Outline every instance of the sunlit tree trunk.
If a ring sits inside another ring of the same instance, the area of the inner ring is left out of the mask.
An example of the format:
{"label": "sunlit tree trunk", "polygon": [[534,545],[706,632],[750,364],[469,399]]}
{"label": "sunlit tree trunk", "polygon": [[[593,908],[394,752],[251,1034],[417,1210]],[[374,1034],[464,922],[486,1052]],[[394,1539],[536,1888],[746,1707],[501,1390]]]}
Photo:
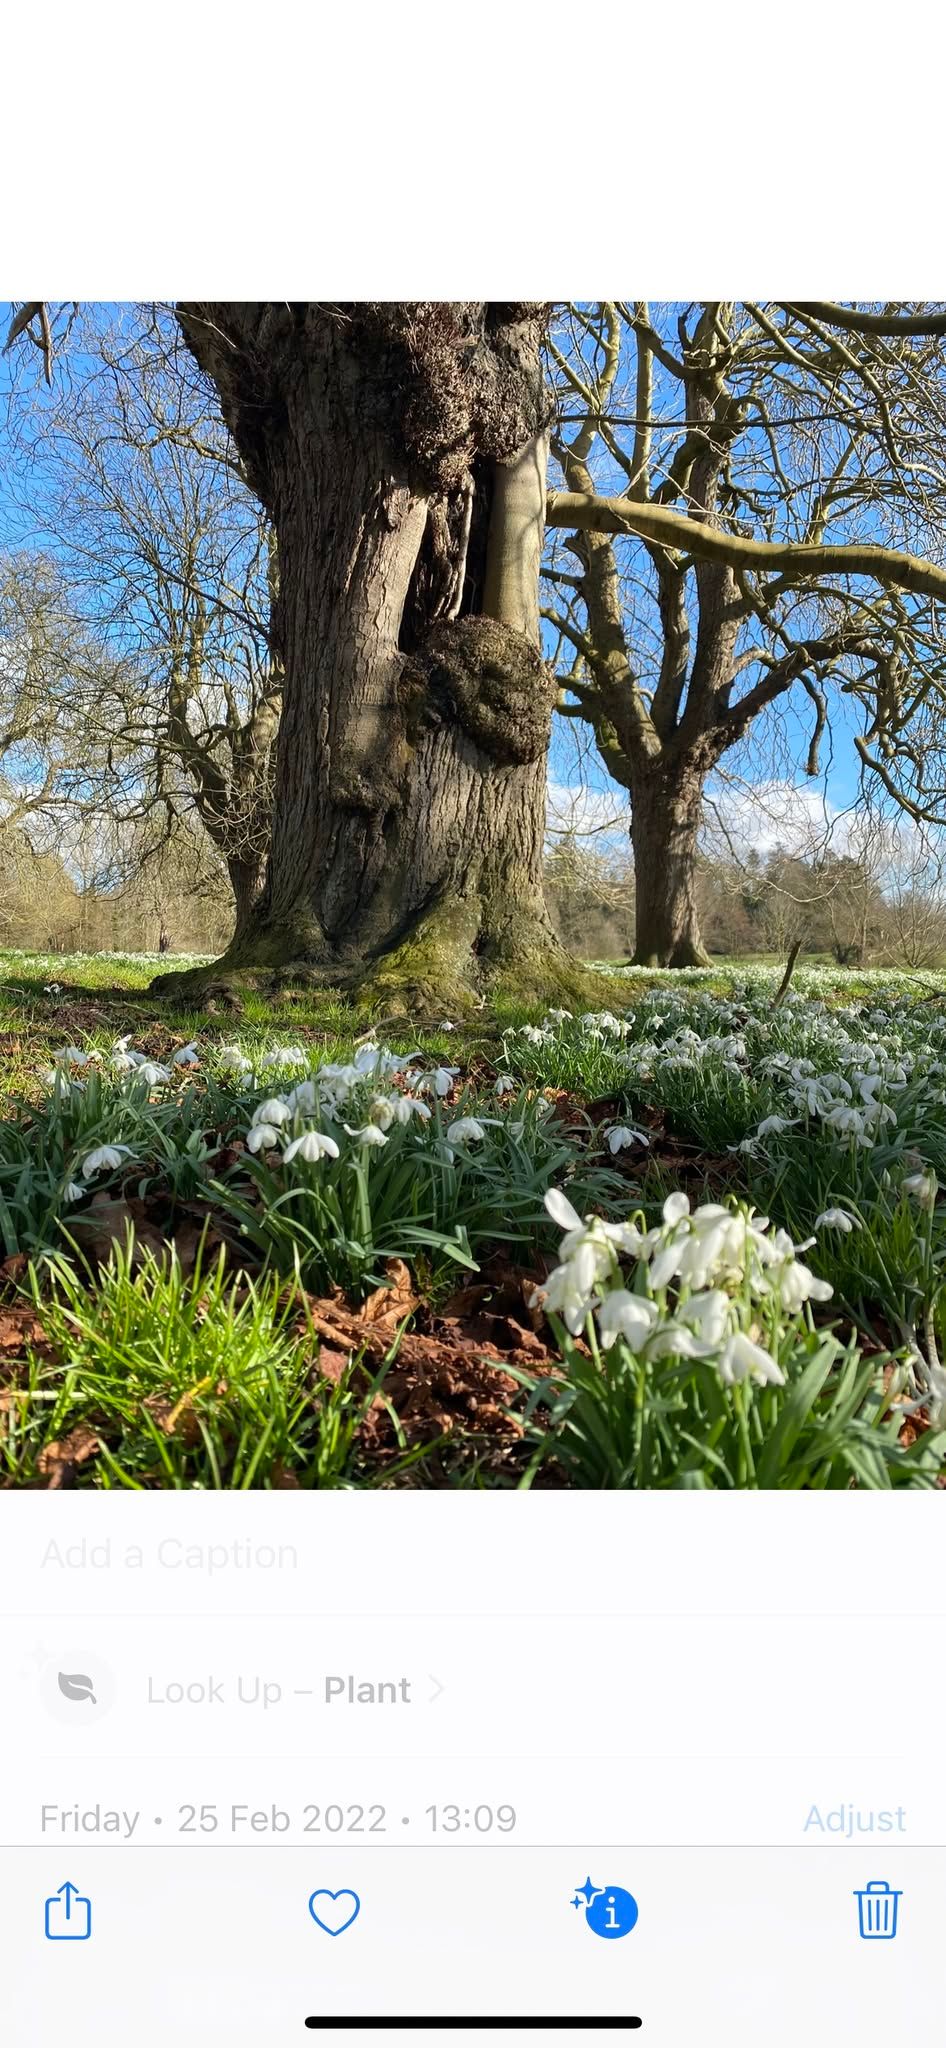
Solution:
{"label": "sunlit tree trunk", "polygon": [[554,687],[539,649],[538,578],[545,496],[545,400],[540,355],[545,312],[534,306],[257,307],[228,305],[182,307],[182,325],[198,359],[216,381],[226,419],[276,528],[280,568],[273,636],[284,673],[270,854],[263,889],[222,964],[228,967],[305,967],[342,981],[416,982],[450,991],[506,967],[540,979],[565,965],[546,912],[542,888],[546,767]]}

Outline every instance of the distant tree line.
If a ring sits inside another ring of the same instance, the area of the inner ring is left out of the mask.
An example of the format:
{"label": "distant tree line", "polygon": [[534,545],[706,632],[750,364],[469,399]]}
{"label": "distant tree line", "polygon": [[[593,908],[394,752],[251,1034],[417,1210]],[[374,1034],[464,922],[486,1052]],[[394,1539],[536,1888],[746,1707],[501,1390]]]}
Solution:
{"label": "distant tree line", "polygon": [[[864,831],[854,852],[803,855],[781,847],[728,860],[703,853],[697,859],[695,888],[701,928],[710,958],[785,957],[799,938],[805,955],[822,957],[842,966],[936,967],[946,964],[946,880],[935,852],[919,842],[892,860],[880,834]],[[565,946],[588,959],[627,960],[633,955],[636,913],[634,869],[623,849],[596,852],[566,833],[546,855],[545,884],[554,921]]]}

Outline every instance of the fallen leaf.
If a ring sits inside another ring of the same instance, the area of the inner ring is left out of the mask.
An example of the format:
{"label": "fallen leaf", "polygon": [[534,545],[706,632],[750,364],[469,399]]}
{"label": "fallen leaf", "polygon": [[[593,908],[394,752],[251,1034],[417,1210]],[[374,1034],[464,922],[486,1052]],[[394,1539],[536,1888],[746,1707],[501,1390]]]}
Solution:
{"label": "fallen leaf", "polygon": [[167,1238],[149,1221],[144,1203],[139,1197],[110,1194],[103,1190],[94,1196],[90,1207],[68,1221],[68,1235],[94,1263],[105,1264],[116,1246],[124,1247],[130,1230],[134,1233],[132,1265],[139,1268],[148,1250],[159,1258],[167,1253]]}
{"label": "fallen leaf", "polygon": [[80,1424],[63,1439],[53,1441],[44,1448],[37,1461],[37,1469],[41,1476],[48,1479],[48,1490],[61,1490],[73,1483],[76,1470],[99,1452],[99,1437],[86,1424]]}
{"label": "fallen leaf", "polygon": [[372,1328],[386,1326],[393,1330],[406,1317],[414,1313],[419,1305],[410,1272],[403,1260],[394,1257],[384,1265],[387,1281],[368,1296],[358,1313],[358,1319],[363,1326]]}

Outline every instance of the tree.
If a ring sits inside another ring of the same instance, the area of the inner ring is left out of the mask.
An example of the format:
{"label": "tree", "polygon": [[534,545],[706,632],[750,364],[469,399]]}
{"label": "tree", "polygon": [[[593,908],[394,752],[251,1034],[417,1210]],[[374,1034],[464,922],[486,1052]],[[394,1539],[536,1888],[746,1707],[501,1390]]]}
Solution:
{"label": "tree", "polygon": [[285,676],[271,851],[262,899],[226,955],[224,966],[302,966],[336,980],[411,980],[447,991],[476,984],[498,967],[542,981],[567,969],[541,891],[546,763],[554,687],[539,648],[538,577],[545,495],[548,404],[541,364],[544,307],[472,303],[371,305],[186,303],[178,316],[196,360],[214,383],[236,448],[277,534],[280,572],[273,626]]}
{"label": "tree", "polygon": [[70,370],[18,414],[16,444],[9,464],[25,530],[46,538],[77,637],[93,636],[112,656],[97,699],[83,684],[85,802],[141,828],[122,842],[154,853],[197,819],[226,865],[240,930],[258,893],[268,849],[281,676],[269,650],[269,604],[278,574],[272,530],[243,476],[207,382],[199,376],[171,313],[157,306],[128,309],[83,308],[72,327]]}
{"label": "tree", "polygon": [[[270,854],[262,892],[224,959],[226,968],[290,968],[384,991],[414,983],[459,995],[498,972],[547,988],[567,972],[541,893],[545,762],[554,689],[539,646],[538,599],[549,409],[541,356],[547,309],[526,303],[260,304],[189,302],[178,308],[183,335],[216,390],[243,469],[276,528],[280,572],[271,637],[285,674]],[[568,532],[579,575],[551,561],[557,629],[575,656],[563,690],[564,707],[592,722],[605,758],[631,790],[640,958],[682,963],[701,957],[692,883],[701,798],[707,774],[797,683],[812,702],[811,765],[827,721],[826,683],[851,697],[864,766],[922,815],[937,800],[942,672],[937,607],[946,597],[946,570],[899,543],[935,533],[945,489],[938,407],[941,317],[884,312],[880,330],[863,334],[798,307],[683,308],[674,347],[641,306],[574,309],[575,347],[552,355],[578,413],[578,435],[555,434],[565,488],[549,498],[550,525]],[[660,656],[646,678],[633,665],[616,541],[629,543],[656,599]],[[637,347],[631,443],[622,445],[609,410],[625,332]],[[654,365],[676,391],[671,450],[660,453]],[[620,491],[600,490],[594,451],[606,450]]]}
{"label": "tree", "polygon": [[613,852],[603,853],[582,845],[573,830],[563,831],[547,852],[544,867],[545,890],[554,923],[565,946],[575,955],[589,959],[626,959],[634,912],[633,874],[626,856],[615,858]]}
{"label": "tree", "polygon": [[706,780],[762,720],[803,693],[812,717],[805,769],[814,776],[833,709],[858,720],[855,739],[865,771],[919,816],[942,809],[946,675],[937,607],[946,591],[943,569],[883,543],[895,538],[938,548],[946,502],[941,314],[860,316],[845,309],[708,303],[651,314],[645,303],[569,308],[552,346],[561,399],[552,445],[566,489],[549,497],[548,523],[571,537],[548,561],[546,615],[570,656],[562,675],[562,710],[591,724],[608,770],[630,794],[637,897],[636,960],[681,966],[703,961],[696,895],[697,845]]}

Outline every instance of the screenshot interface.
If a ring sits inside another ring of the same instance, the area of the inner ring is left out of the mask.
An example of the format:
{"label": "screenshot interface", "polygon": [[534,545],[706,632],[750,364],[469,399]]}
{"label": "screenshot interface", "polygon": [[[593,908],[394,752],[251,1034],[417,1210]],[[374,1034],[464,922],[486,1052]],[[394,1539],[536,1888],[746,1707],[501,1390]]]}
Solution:
{"label": "screenshot interface", "polygon": [[[553,1502],[531,1501],[527,1528],[513,1498],[486,1524],[475,1503],[378,1499],[240,1502],[79,1504],[62,1523],[38,1496],[0,1521],[5,1593],[0,1668],[4,1721],[0,1898],[4,2042],[111,2048],[111,2044],[352,2042],[493,2036],[583,2043],[633,2033],[670,2048],[696,2043],[934,2042],[934,1972],[946,1885],[946,1800],[936,1767],[939,1641],[934,1574],[906,1573],[868,1499],[840,1545],[830,1503],[809,1498],[803,1524],[763,1501],[748,1544],[738,1501],[713,1507],[679,1495],[634,1503],[589,1497],[565,1529]],[[932,1558],[923,1500],[899,1532]]]}

